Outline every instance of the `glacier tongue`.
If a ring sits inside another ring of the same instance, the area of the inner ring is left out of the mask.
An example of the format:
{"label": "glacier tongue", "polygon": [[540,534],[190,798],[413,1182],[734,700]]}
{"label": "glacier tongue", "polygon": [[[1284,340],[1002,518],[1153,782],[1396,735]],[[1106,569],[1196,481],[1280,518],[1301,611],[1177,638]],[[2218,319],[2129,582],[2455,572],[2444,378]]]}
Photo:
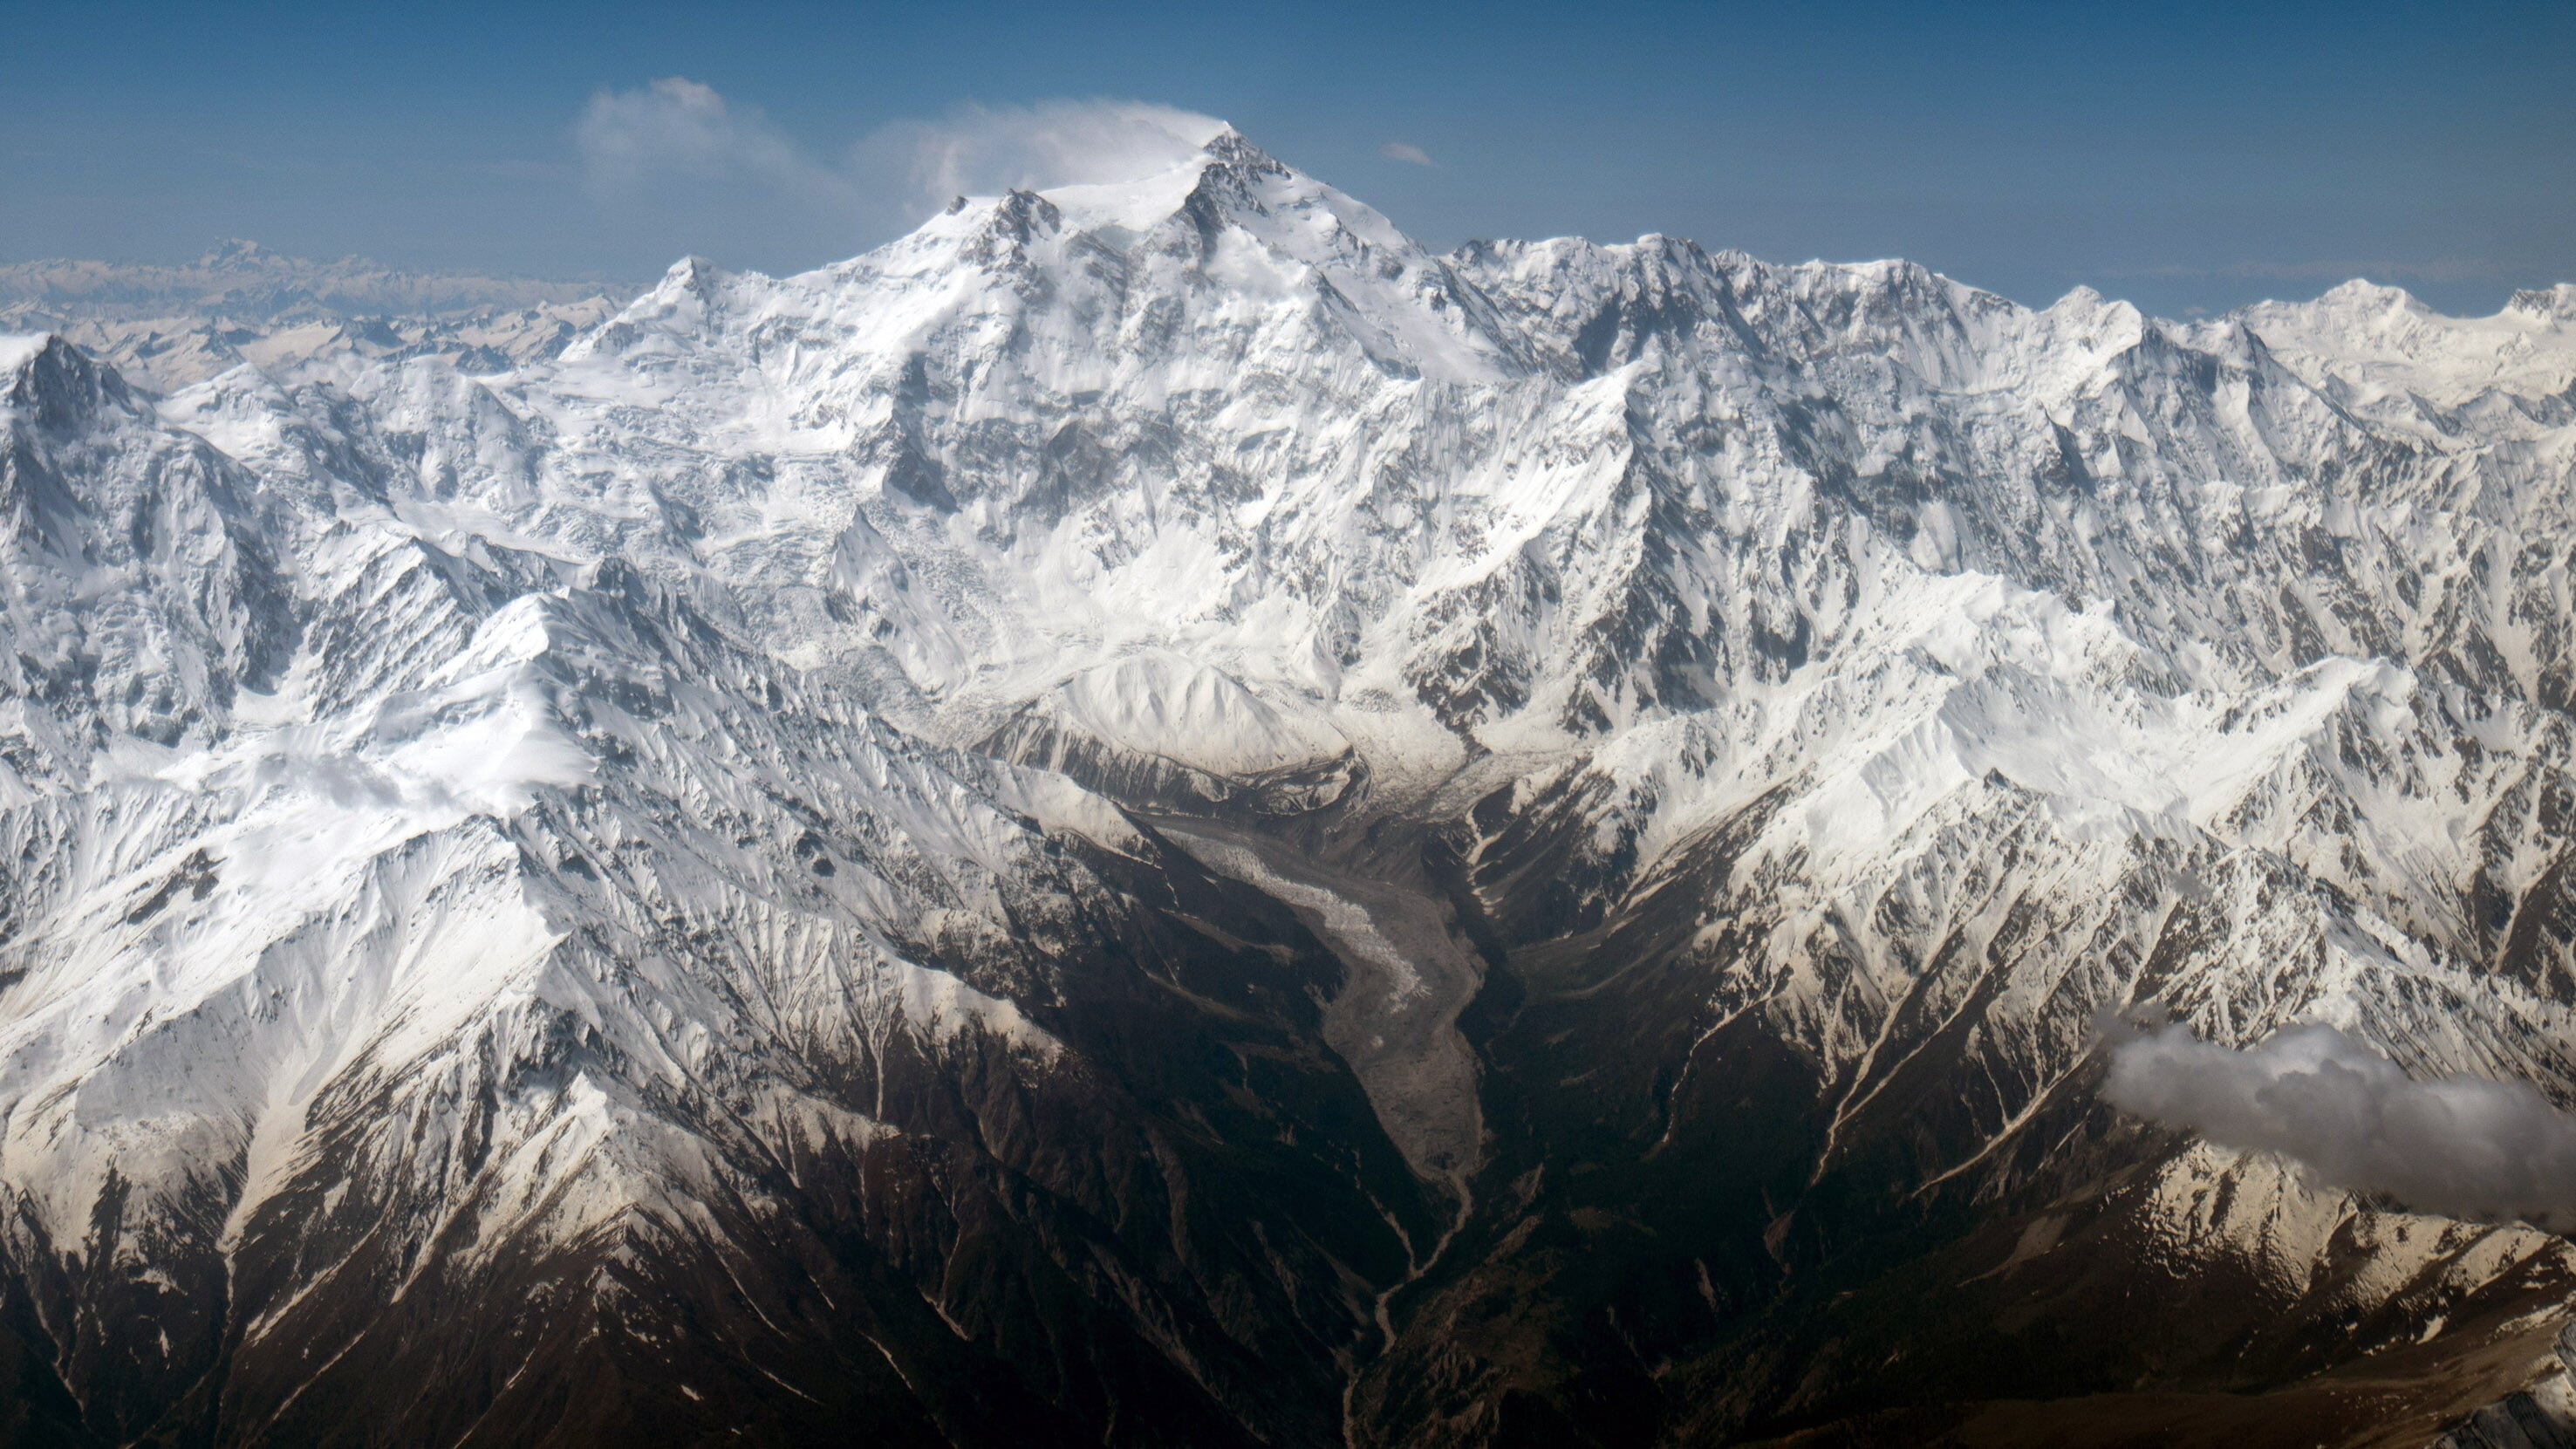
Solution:
{"label": "glacier tongue", "polygon": [[[622,308],[532,284],[424,282],[237,253],[114,289],[77,271],[13,269],[0,346],[0,1068],[1,1312],[78,1441],[287,1439],[345,1423],[386,1439],[607,1441],[650,1424],[810,1434],[876,1404],[899,1437],[1388,1443],[1502,1442],[1592,1417],[1606,1442],[1712,1439],[1961,1404],[2128,1393],[2302,1397],[2367,1358],[2428,1427],[2513,1373],[2576,1287],[2576,1259],[2532,1234],[2419,1218],[2126,1122],[2092,1100],[2099,1015],[2148,1008],[2239,1046],[2310,1019],[2363,1035],[2411,1071],[2514,1077],[2576,1102],[2575,325],[2565,286],[2462,320],[2367,284],[2183,326],[2084,291],[2031,310],[1904,263],[1778,266],[1680,241],[1480,243],[1444,256],[1227,130],[1166,175],[965,200],[877,252],[783,279],[687,259]],[[2141,1301],[2130,1342],[2086,1325]]]}

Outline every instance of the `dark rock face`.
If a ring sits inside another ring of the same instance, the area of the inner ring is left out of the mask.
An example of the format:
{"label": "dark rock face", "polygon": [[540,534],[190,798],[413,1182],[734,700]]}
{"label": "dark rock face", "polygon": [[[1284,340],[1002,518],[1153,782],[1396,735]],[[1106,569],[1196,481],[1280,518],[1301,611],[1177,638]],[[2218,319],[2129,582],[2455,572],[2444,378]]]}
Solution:
{"label": "dark rock face", "polygon": [[[1166,183],[964,204],[883,251],[798,279],[733,276],[694,258],[612,318],[531,352],[527,330],[371,324],[263,373],[218,358],[159,397],[61,340],[0,343],[0,1434],[12,1443],[1465,1445],[2545,1443],[2565,1393],[2534,1378],[2576,1288],[2576,1253],[2537,1231],[2421,1216],[2118,1114],[2097,1100],[2105,1014],[2159,1011],[2238,1047],[2306,1018],[2333,1020],[2416,1074],[2515,1078],[2576,1104],[2576,720],[2570,720],[2576,342],[2552,293],[2467,323],[2364,289],[2184,328],[2082,292],[2036,313],[1903,265],[1777,267],[1676,242],[1486,244],[1443,258],[1228,134]],[[453,359],[489,345],[525,367],[474,376]]]}
{"label": "dark rock face", "polygon": [[[1080,920],[1082,992],[1039,1018],[1068,1058],[1032,1081],[1004,1044],[967,1038],[942,1051],[904,1044],[859,1058],[806,1057],[819,1093],[903,1130],[871,1137],[740,1143],[729,1184],[668,1209],[626,1208],[558,1246],[510,1240],[475,1251],[470,1196],[459,1220],[396,1228],[417,1211],[396,1182],[353,1185],[342,1175],[407,1108],[403,1092],[333,1103],[315,1162],[263,1202],[227,1255],[200,1238],[148,1239],[122,1278],[49,1275],[41,1242],[12,1254],[27,1392],[23,1442],[276,1442],[601,1443],[750,1434],[762,1442],[878,1442],[1332,1442],[1344,1364],[1367,1332],[1371,1285],[1402,1273],[1405,1235],[1429,1236],[1440,1207],[1388,1144],[1346,1068],[1318,1042],[1317,1000],[1334,992],[1340,968],[1283,908],[1165,852],[1149,865],[1097,852],[1106,916]],[[483,1079],[439,1093],[433,1110],[471,1167],[484,1119],[545,1077],[614,1073],[613,1047],[568,1021],[547,1050],[486,1056]],[[721,1100],[668,1104],[723,1142]],[[151,1230],[111,1191],[97,1230]],[[136,1355],[157,1334],[173,1347]]]}
{"label": "dark rock face", "polygon": [[2563,1449],[2576,1443],[2576,1327],[2560,1331],[2553,1358],[2537,1382],[2475,1412],[2449,1428],[2431,1449]]}

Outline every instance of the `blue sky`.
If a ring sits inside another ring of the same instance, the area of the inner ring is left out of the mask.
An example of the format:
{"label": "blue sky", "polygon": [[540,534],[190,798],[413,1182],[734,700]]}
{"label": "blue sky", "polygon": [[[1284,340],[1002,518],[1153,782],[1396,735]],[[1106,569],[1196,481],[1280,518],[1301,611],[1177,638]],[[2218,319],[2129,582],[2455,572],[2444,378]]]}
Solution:
{"label": "blue sky", "polygon": [[968,179],[1040,176],[1094,139],[1113,153],[1139,110],[1071,102],[1141,102],[1226,118],[1270,151],[1374,204],[1424,241],[1576,233],[1613,240],[1659,230],[1782,260],[1903,255],[2031,303],[2083,282],[2170,315],[2316,291],[2355,273],[2403,285],[2450,311],[2492,311],[2515,286],[2576,279],[2576,4],[2263,6],[1630,4],[1049,6],[556,6],[539,15],[487,6],[69,5],[0,0],[0,260],[63,255],[177,261],[232,235],[311,255],[364,254],[407,265],[647,278],[683,252],[779,271],[851,255],[903,229],[936,179],[925,157],[966,157]]}

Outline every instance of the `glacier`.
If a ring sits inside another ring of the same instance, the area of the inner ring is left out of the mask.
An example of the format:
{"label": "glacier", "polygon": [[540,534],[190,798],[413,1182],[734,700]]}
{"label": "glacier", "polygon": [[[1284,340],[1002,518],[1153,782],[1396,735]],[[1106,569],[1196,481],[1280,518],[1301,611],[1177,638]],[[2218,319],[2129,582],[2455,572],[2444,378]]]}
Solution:
{"label": "glacier", "polygon": [[0,1315],[18,1439],[52,1443],[816,1441],[1385,1445],[1758,1442],[1831,1432],[1904,1442],[2081,1443],[2144,1426],[2182,1442],[2412,1443],[2555,1372],[2576,1254],[2538,1228],[2427,1215],[2102,1104],[2105,1016],[2166,1019],[2230,1047],[2331,1025],[2418,1077],[2488,1076],[2576,1107],[2575,286],[2462,320],[2369,284],[2179,324],[2083,290],[2034,310],[1904,263],[1776,265],[1666,237],[1420,247],[1383,216],[1221,129],[1183,166],[1131,182],[968,198],[864,257],[778,279],[689,258],[623,304],[577,287],[405,279],[239,252],[128,285],[62,264],[11,269],[0,428]]}

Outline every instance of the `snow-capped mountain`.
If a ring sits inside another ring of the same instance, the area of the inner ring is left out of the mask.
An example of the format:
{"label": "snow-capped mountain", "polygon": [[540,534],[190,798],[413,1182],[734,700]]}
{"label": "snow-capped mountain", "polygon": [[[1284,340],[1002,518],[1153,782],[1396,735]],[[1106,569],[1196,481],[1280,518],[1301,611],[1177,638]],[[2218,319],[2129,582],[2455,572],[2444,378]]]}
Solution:
{"label": "snow-capped mountain", "polygon": [[375,361],[436,355],[471,373],[495,372],[551,356],[616,308],[608,288],[594,282],[569,283],[455,273],[398,271],[357,257],[325,263],[287,257],[236,239],[178,267],[60,259],[0,265],[0,333],[56,332],[111,362],[128,378],[165,391],[202,381],[246,362],[275,371],[327,355],[352,354]]}
{"label": "snow-capped mountain", "polygon": [[1776,266],[1675,240],[1477,244],[1445,257],[1227,131],[1175,170],[1129,183],[970,199],[866,257],[782,280],[685,261],[633,302],[498,358],[349,331],[155,369],[77,320],[1,345],[0,564],[12,649],[0,666],[0,1318],[30,1442],[606,1443],[744,1433],[779,1441],[1374,1444],[1699,1443],[1820,1433],[2041,1444],[2129,1431],[2228,1442],[2419,1442],[2551,1367],[2576,1255],[2540,1231],[2417,1216],[2097,1103],[2105,1015],[2159,1009],[2233,1045],[2303,1020],[2341,1025],[2417,1074],[2508,1077],[2575,1104],[2576,287],[2464,321],[2364,284],[2186,327],[2082,291],[2037,312],[1905,264]]}

